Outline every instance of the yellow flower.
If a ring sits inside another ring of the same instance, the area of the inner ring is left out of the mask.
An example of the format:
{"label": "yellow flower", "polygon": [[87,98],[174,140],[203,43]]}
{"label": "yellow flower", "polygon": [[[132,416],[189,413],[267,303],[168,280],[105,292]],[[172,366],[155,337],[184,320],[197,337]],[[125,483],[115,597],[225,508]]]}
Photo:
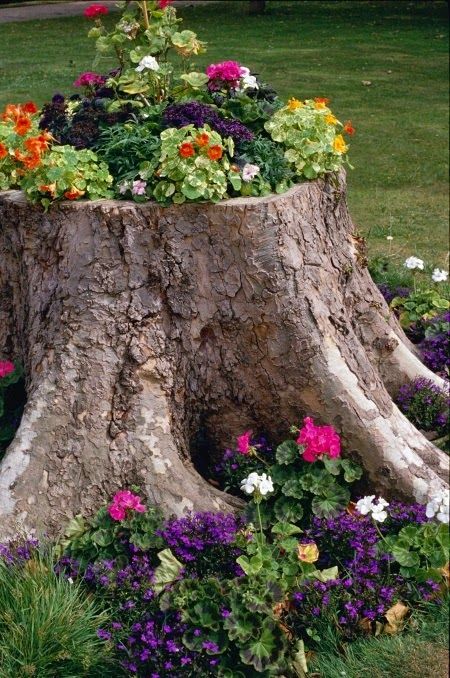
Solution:
{"label": "yellow flower", "polygon": [[314,106],[316,110],[321,110],[326,108],[326,104],[322,101],[315,101]]}
{"label": "yellow flower", "polygon": [[287,106],[290,111],[293,111],[304,106],[304,104],[300,101],[295,98],[291,98],[288,102]]}
{"label": "yellow flower", "polygon": [[343,153],[347,152],[348,148],[346,144],[342,135],[337,135],[334,140],[333,145],[334,150],[338,153]]}
{"label": "yellow flower", "polygon": [[331,113],[326,115],[325,120],[326,123],[332,125],[336,125],[338,122],[337,118],[332,114]]}
{"label": "yellow flower", "polygon": [[319,551],[317,546],[315,543],[303,544],[299,543],[298,546],[298,559],[303,562],[311,564],[317,561],[319,557]]}

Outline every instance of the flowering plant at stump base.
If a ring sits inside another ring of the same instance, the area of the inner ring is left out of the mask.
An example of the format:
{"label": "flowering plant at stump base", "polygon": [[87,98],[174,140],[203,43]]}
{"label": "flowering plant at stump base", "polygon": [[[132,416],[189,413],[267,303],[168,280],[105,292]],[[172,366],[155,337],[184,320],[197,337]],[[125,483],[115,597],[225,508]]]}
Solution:
{"label": "flowering plant at stump base", "polygon": [[448,449],[449,445],[450,423],[449,411],[450,405],[449,388],[447,384],[447,391],[440,389],[433,381],[422,378],[417,378],[410,383],[403,385],[399,390],[396,400],[398,407],[412,423],[419,429],[429,432],[434,431],[442,438],[441,442]]}
{"label": "flowering plant at stump base", "polygon": [[200,129],[190,125],[181,129],[169,128],[161,133],[161,149],[160,164],[156,172],[161,180],[157,183],[153,192],[155,199],[160,202],[166,202],[170,199],[175,203],[179,204],[188,200],[205,200],[216,202],[227,196],[227,180],[234,181],[233,175],[230,171],[230,157],[234,152],[234,145],[231,137],[223,140],[219,134],[211,129],[206,125]]}
{"label": "flowering plant at stump base", "polygon": [[50,152],[44,156],[39,167],[29,172],[22,180],[21,187],[32,202],[38,202],[47,209],[52,203],[58,200],[76,200],[83,197],[93,200],[101,198],[110,198],[114,195],[110,189],[113,179],[106,164],[98,160],[96,154],[86,149],[78,151],[70,146],[54,146]]}
{"label": "flowering plant at stump base", "polygon": [[403,328],[409,328],[413,323],[427,321],[443,312],[450,310],[450,301],[436,290],[426,289],[412,292],[408,297],[396,297],[390,302],[390,306],[396,313]]}
{"label": "flowering plant at stump base", "polygon": [[26,399],[23,370],[19,362],[7,360],[0,360],[0,460],[6,449],[13,439],[16,431],[19,425]]}
{"label": "flowering plant at stump base", "polygon": [[423,361],[428,368],[440,375],[448,378],[450,375],[450,311],[440,316],[436,316],[426,323],[425,328],[425,337],[419,346],[422,356]]}
{"label": "flowering plant at stump base", "polygon": [[273,140],[284,145],[286,149],[285,157],[293,166],[298,177],[308,179],[314,179],[327,172],[337,172],[346,161],[346,154],[349,149],[341,134],[336,133],[343,125],[337,120],[323,101],[313,100],[299,101],[292,98],[289,103],[274,114],[270,120],[265,123],[265,128],[270,134]]}

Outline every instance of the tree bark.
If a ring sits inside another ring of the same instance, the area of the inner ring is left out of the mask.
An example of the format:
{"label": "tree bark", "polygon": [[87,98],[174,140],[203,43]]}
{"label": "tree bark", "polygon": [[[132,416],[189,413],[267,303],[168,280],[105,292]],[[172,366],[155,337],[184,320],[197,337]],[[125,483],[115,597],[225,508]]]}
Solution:
{"label": "tree bark", "polygon": [[[200,437],[207,441],[204,458],[247,428],[269,432],[278,440],[306,414],[333,424],[343,436],[344,449],[363,463],[377,491],[409,496],[420,501],[446,485],[448,458],[407,421],[390,399],[402,382],[418,375],[441,381],[418,360],[367,271],[360,240],[355,236],[345,199],[345,174],[302,184],[277,197],[232,199],[220,203],[162,207],[158,204],[109,201],[63,203],[46,213],[26,203],[21,192],[0,193],[0,349],[23,360],[28,380],[28,401],[20,427],[0,466],[0,536],[16,531],[18,525],[53,532],[79,511],[90,513],[117,489],[135,483],[167,514],[194,510],[227,510],[239,502],[210,485],[194,468],[191,451]],[[206,462],[197,456],[197,469]]]}

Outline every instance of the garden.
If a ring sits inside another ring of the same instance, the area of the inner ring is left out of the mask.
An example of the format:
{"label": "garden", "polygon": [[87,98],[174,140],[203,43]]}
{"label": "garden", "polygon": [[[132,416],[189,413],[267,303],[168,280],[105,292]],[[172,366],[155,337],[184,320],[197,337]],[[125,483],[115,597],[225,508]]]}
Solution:
{"label": "garden", "polygon": [[[305,83],[295,79],[299,64],[287,65],[280,44],[302,15],[308,40],[348,38],[366,18],[362,3],[337,3],[334,27],[324,18],[333,8],[327,3],[310,3],[310,17],[295,2],[268,3],[267,15],[248,17],[236,6],[176,8],[171,0],[123,2],[119,12],[87,2],[83,17],[13,25],[5,44],[19,32],[32,41],[40,31],[61,25],[86,31],[94,60],[85,56],[87,42],[77,34],[65,49],[74,58],[42,84],[26,77],[26,93],[12,78],[0,116],[0,351],[0,678],[112,677],[277,676],[305,678],[447,676],[449,557],[449,376],[450,291],[442,216],[444,212],[440,82],[420,115],[431,141],[419,177],[409,156],[411,142],[422,144],[423,129],[399,131],[399,162],[369,136],[370,116],[395,120],[397,101],[388,112],[375,107],[383,85],[372,74],[358,80],[359,95],[324,89],[321,71],[330,59],[322,47],[309,71],[305,52]],[[411,3],[403,26],[393,3],[374,3],[367,42],[387,50],[394,34],[404,58],[423,49],[418,90],[403,94],[418,102],[443,45],[442,3]],[[238,21],[247,21],[248,46],[231,51]],[[366,226],[364,235],[348,215],[347,176],[350,208]],[[202,23],[223,11],[223,24],[208,24],[205,43]],[[73,73],[74,62],[86,59],[89,68]],[[371,189],[385,184],[387,199]]]}

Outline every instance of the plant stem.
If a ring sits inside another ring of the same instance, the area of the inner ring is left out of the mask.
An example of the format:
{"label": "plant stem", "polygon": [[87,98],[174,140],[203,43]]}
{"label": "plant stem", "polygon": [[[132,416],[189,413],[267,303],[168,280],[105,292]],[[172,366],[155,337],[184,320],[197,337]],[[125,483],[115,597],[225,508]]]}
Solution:
{"label": "plant stem", "polygon": [[259,525],[261,536],[261,544],[264,538],[264,534],[263,532],[262,521],[260,511],[260,502],[257,502],[256,507],[257,505],[257,510]]}
{"label": "plant stem", "polygon": [[141,5],[142,12],[143,16],[144,24],[146,31],[149,27],[149,18],[147,4],[146,0],[142,0]]}

